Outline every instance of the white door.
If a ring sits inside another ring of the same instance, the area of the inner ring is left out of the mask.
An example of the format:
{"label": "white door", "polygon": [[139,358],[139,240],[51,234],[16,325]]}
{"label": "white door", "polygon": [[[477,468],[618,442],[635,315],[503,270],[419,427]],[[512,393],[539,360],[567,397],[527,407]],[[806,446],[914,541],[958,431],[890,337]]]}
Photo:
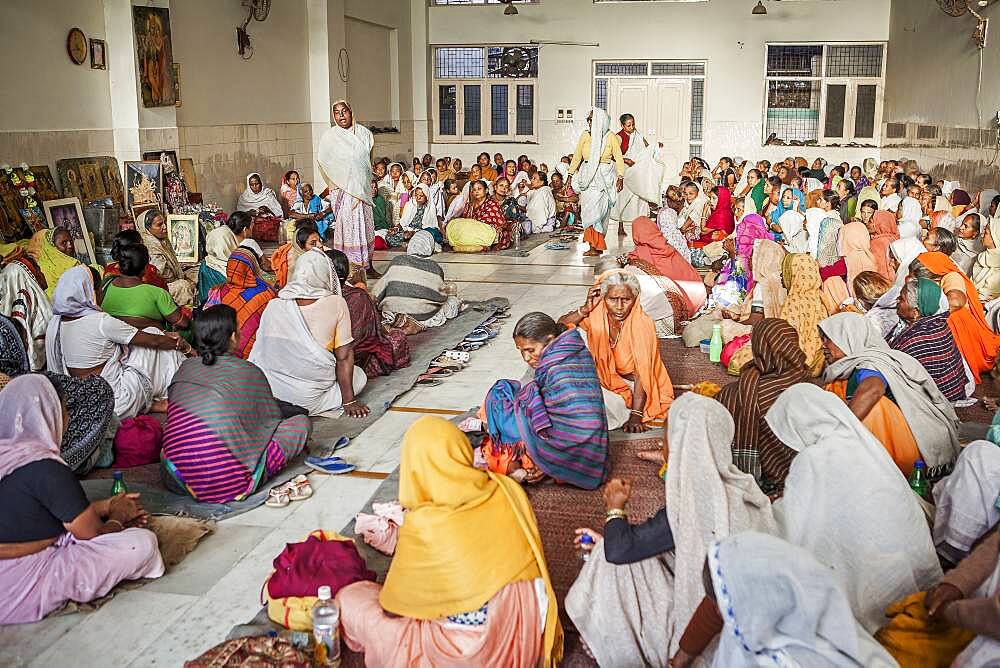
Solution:
{"label": "white door", "polygon": [[665,161],[664,183],[677,183],[681,165],[689,158],[690,108],[690,80],[678,78],[641,79],[637,78],[609,79],[608,96],[608,110],[611,117],[611,126],[614,131],[620,130],[618,119],[621,114],[630,113],[635,117],[637,126],[650,143],[662,142]]}

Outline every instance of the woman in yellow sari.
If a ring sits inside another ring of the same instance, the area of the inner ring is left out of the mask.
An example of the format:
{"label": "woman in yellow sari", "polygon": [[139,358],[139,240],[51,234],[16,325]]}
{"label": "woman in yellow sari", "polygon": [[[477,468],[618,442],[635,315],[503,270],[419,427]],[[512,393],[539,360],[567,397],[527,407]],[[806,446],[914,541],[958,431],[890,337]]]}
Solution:
{"label": "woman in yellow sari", "polygon": [[46,294],[51,300],[56,284],[64,272],[82,263],[75,256],[73,239],[69,231],[61,227],[37,231],[32,237],[28,246],[28,253],[42,271],[47,284]]}
{"label": "woman in yellow sari", "polygon": [[811,376],[816,377],[821,373],[824,365],[823,347],[818,328],[819,322],[828,317],[829,313],[824,303],[818,262],[808,253],[787,254],[782,265],[782,282],[787,291],[787,296],[780,312],[780,317],[785,320],[797,331],[800,350],[805,354],[807,368]]}
{"label": "woman in yellow sari", "polygon": [[508,477],[475,468],[471,445],[455,425],[439,417],[427,416],[415,421],[404,437],[400,469],[399,501],[407,511],[384,586],[362,581],[341,589],[337,594],[344,640],[353,651],[363,652],[368,666],[424,666],[461,665],[504,666],[556,666],[562,658],[563,634],[534,514],[521,486]]}

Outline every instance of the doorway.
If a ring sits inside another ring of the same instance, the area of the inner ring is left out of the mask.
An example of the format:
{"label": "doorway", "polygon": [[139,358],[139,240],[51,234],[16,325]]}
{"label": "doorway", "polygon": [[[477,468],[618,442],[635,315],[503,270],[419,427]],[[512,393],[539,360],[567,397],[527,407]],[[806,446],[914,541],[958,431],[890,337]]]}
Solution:
{"label": "doorway", "polygon": [[691,80],[687,78],[650,78],[622,77],[609,79],[607,107],[611,120],[611,129],[616,132],[619,128],[618,118],[621,114],[630,113],[635,117],[637,126],[651,145],[655,142],[662,142],[665,160],[664,183],[675,183],[681,166],[688,158],[690,142]]}

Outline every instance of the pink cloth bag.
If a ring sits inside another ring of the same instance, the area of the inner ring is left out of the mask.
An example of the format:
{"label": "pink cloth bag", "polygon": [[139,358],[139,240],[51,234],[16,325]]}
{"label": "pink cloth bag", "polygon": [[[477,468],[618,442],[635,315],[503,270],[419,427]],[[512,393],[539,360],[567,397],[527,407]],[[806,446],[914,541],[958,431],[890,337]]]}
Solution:
{"label": "pink cloth bag", "polygon": [[372,504],[375,515],[360,513],[355,518],[355,533],[361,535],[364,541],[378,551],[391,556],[394,552],[397,542],[399,526],[403,523],[404,510],[397,502]]}
{"label": "pink cloth bag", "polygon": [[163,428],[159,421],[148,415],[138,415],[138,416],[124,420],[115,434],[114,441],[115,460],[113,468],[129,468],[159,462],[163,433]]}

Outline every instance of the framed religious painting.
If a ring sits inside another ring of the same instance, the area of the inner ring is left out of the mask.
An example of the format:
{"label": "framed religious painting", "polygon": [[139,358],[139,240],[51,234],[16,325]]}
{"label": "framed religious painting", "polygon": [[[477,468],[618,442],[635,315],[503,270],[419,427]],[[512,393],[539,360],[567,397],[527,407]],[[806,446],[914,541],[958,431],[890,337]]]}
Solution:
{"label": "framed religious painting", "polygon": [[34,178],[35,182],[35,187],[40,201],[45,201],[54,199],[58,199],[61,197],[50,169],[47,165],[38,165],[28,168]]}
{"label": "framed religious painting", "polygon": [[163,167],[159,160],[154,161],[125,161],[125,177],[126,203],[130,211],[134,205],[148,204],[158,204],[163,201]]}
{"label": "framed religious painting", "polygon": [[142,153],[142,157],[143,161],[159,161],[164,164],[165,169],[169,172],[170,170],[166,168],[168,162],[172,167],[174,173],[179,173],[179,163],[176,151],[171,149],[162,149],[164,150],[146,151]]}
{"label": "framed religious painting", "polygon": [[144,107],[174,106],[176,101],[169,11],[166,7],[132,6],[137,62],[141,93]]}
{"label": "framed religious painting", "polygon": [[96,159],[99,173],[103,181],[104,189],[106,196],[112,200],[119,208],[119,212],[126,212],[123,182],[117,159],[113,157],[98,157]]}
{"label": "framed religious painting", "polygon": [[195,264],[199,262],[198,236],[198,214],[187,215],[179,214],[169,214],[167,218],[167,236],[173,248],[178,261],[183,264]]}
{"label": "framed religious painting", "polygon": [[109,157],[62,158],[56,162],[57,172],[62,185],[65,197],[78,197],[84,205],[95,200],[103,199],[109,196],[102,168],[105,160],[115,160]]}
{"label": "framed religious painting", "polygon": [[73,238],[75,251],[78,258],[90,264],[96,264],[96,254],[85,224],[82,208],[79,199],[75,197],[61,199],[44,202],[45,215],[50,228],[61,227],[67,229]]}
{"label": "framed religious painting", "polygon": [[106,70],[107,65],[106,50],[106,44],[104,40],[89,38],[90,56],[90,65],[91,69]]}

